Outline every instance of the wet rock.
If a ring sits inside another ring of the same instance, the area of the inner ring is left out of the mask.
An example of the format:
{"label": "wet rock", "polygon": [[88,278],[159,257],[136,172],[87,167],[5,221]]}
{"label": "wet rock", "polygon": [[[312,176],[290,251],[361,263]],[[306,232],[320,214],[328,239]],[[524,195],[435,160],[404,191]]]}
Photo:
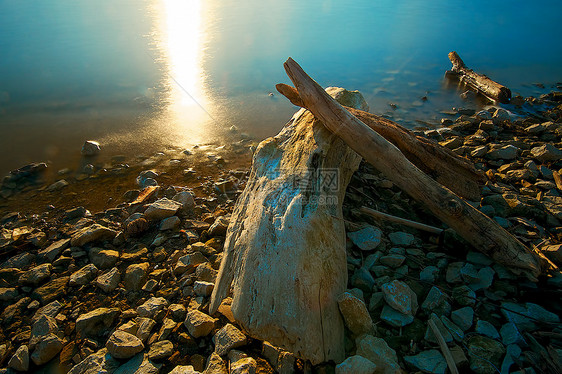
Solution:
{"label": "wet rock", "polygon": [[425,310],[429,312],[433,312],[439,315],[448,315],[451,311],[451,306],[447,299],[446,295],[438,288],[434,286],[431,289],[421,307]]}
{"label": "wet rock", "polygon": [[44,285],[38,288],[32,293],[32,297],[36,299],[44,305],[49,303],[65,294],[66,294],[70,277],[61,277],[52,280]]}
{"label": "wet rock", "polygon": [[70,370],[67,374],[87,374],[110,373],[116,373],[115,370],[119,367],[121,363],[110,355],[105,347],[96,352],[91,354],[81,361]]}
{"label": "wet rock", "polygon": [[112,240],[117,234],[117,232],[104,226],[97,224],[93,224],[93,225],[80,229],[72,235],[71,241],[71,245],[79,247],[83,246],[86,244],[97,241]]}
{"label": "wet rock", "polygon": [[500,367],[502,359],[505,353],[505,349],[502,344],[492,339],[478,335],[474,335],[469,338],[467,343],[470,362],[470,369],[477,374],[492,374],[497,372],[495,368]]}
{"label": "wet rock", "polygon": [[366,358],[372,362],[377,366],[377,372],[388,374],[397,374],[401,373],[401,369],[397,361],[398,361],[396,353],[392,348],[390,348],[384,339],[375,337],[370,335],[363,335],[357,339],[356,344],[357,347],[356,354]]}
{"label": "wet rock", "polygon": [[109,269],[113,267],[117,262],[119,258],[119,252],[112,250],[105,249],[103,248],[95,247],[88,250],[88,255],[91,262],[99,269]]}
{"label": "wet rock", "polygon": [[48,362],[52,359],[62,350],[63,346],[62,340],[56,335],[51,333],[41,338],[41,339],[37,344],[31,356],[32,361],[37,365],[42,365]]}
{"label": "wet rock", "polygon": [[425,373],[445,374],[447,368],[447,364],[445,359],[439,351],[433,349],[433,350],[422,351],[418,354],[414,356],[405,356],[404,361],[419,370]]}
{"label": "wet rock", "polygon": [[541,146],[532,148],[531,153],[534,158],[542,163],[549,162],[554,162],[562,159],[562,151],[549,143],[547,143]]}
{"label": "wet rock", "polygon": [[383,293],[385,301],[387,302],[389,306],[403,314],[414,316],[417,311],[418,305],[417,296],[407,284],[397,280],[391,281],[393,282],[386,283],[381,286],[381,290]]}
{"label": "wet rock", "polygon": [[177,229],[180,225],[181,222],[179,218],[180,217],[174,216],[163,219],[161,222],[159,228],[160,231],[173,230]]}
{"label": "wet rock", "polygon": [[110,337],[107,342],[105,346],[110,354],[115,358],[120,359],[127,359],[132,357],[144,349],[144,345],[140,339],[133,335],[121,330],[116,330]]}
{"label": "wet rock", "polygon": [[126,290],[131,291],[139,291],[145,283],[147,279],[148,275],[149,263],[144,263],[128,265],[123,279],[123,283]]}
{"label": "wet rock", "polygon": [[52,266],[51,264],[43,264],[35,267],[25,272],[20,276],[19,281],[20,285],[28,285],[35,286],[43,282],[49,278],[51,274]]}
{"label": "wet rock", "polygon": [[91,282],[97,277],[98,271],[97,267],[93,264],[88,264],[72,274],[70,277],[69,284],[71,286],[82,286],[87,284]]}
{"label": "wet rock", "polygon": [[451,312],[451,320],[464,331],[468,330],[472,327],[474,314],[474,310],[469,307],[465,307],[458,309]]}
{"label": "wet rock", "polygon": [[231,324],[227,324],[217,332],[213,338],[215,345],[215,351],[219,356],[223,356],[228,353],[231,349],[239,347],[247,344],[247,339],[245,335],[237,328]]}
{"label": "wet rock", "polygon": [[347,237],[357,246],[362,250],[367,251],[373,250],[380,244],[382,236],[382,232],[379,228],[372,226],[369,226],[357,231],[347,233]]}
{"label": "wet rock", "polygon": [[197,310],[192,310],[187,313],[186,319],[184,323],[189,333],[192,337],[197,338],[208,335],[215,326],[216,320],[208,315],[204,313]]}
{"label": "wet rock", "polygon": [[62,179],[48,186],[46,189],[46,191],[51,192],[60,190],[69,185],[69,184],[66,180]]}
{"label": "wet rock", "polygon": [[175,215],[178,210],[181,206],[181,204],[175,201],[166,198],[162,198],[151,204],[147,208],[144,213],[146,220],[161,220]]}
{"label": "wet rock", "polygon": [[349,357],[344,361],[336,366],[335,371],[336,374],[374,374],[377,368],[375,364],[369,360],[363,357],[358,355],[354,355]]}
{"label": "wet rock", "polygon": [[27,345],[21,345],[16,351],[9,361],[8,363],[8,367],[18,371],[24,372],[28,371],[29,367],[29,351]]}
{"label": "wet rock", "polygon": [[154,360],[159,360],[164,359],[169,357],[173,354],[174,350],[174,346],[172,342],[168,340],[161,340],[151,345],[148,355],[149,359]]}
{"label": "wet rock", "polygon": [[94,336],[94,337],[103,332],[109,331],[115,320],[119,315],[121,311],[117,308],[99,308],[79,316],[76,321],[76,332],[79,337]]}
{"label": "wet rock", "polygon": [[96,141],[88,140],[83,144],[81,151],[82,156],[94,156],[99,154],[101,150],[100,144]]}
{"label": "wet rock", "polygon": [[373,328],[373,325],[371,317],[364,302],[350,293],[351,292],[344,292],[337,300],[340,311],[346,325],[354,334],[358,336],[362,334],[371,332]]}
{"label": "wet rock", "polygon": [[109,293],[116,289],[118,287],[120,280],[120,274],[118,268],[114,268],[109,271],[101,275],[96,279],[95,284],[102,290]]}
{"label": "wet rock", "polygon": [[38,255],[39,258],[47,260],[47,261],[52,262],[70,245],[70,239],[62,239],[53,243],[45,249],[39,250]]}
{"label": "wet rock", "polygon": [[167,308],[169,304],[167,300],[162,297],[152,297],[137,308],[136,311],[140,317],[144,317],[154,319],[159,319],[155,317]]}

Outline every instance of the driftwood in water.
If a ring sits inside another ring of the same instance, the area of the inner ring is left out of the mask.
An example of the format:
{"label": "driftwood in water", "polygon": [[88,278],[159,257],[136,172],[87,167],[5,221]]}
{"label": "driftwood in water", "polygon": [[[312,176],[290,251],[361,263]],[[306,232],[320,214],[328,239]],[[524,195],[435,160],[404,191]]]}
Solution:
{"label": "driftwood in water", "polygon": [[[432,141],[414,134],[409,130],[392,121],[358,109],[345,107],[349,112],[379,134],[399,148],[406,158],[431,177],[457,194],[469,200],[474,201],[480,201],[480,184],[484,184],[486,179],[482,173],[477,171],[471,163],[466,159],[457,155],[450,150]],[[276,89],[294,104],[301,107],[305,106],[297,91],[292,87],[285,84],[277,84]]]}
{"label": "driftwood in water", "polygon": [[452,228],[478,250],[512,269],[522,271],[531,278],[535,278],[541,273],[544,263],[538,254],[529,249],[491,219],[475,209],[449,190],[433,180],[414,165],[393,145],[354,116],[329,96],[316,82],[312,80],[294,60],[288,59],[284,65],[286,72],[294,84],[304,106],[331,131],[342,139],[352,148],[400,188],[416,200],[424,205],[437,217]]}
{"label": "driftwood in water", "polygon": [[466,66],[463,61],[455,51],[451,51],[448,56],[452,64],[452,69],[446,72],[448,76],[452,76],[459,79],[461,83],[465,84],[476,91],[493,100],[502,103],[509,103],[511,97],[511,93],[510,89],[492,80],[486,76],[475,72],[467,67]]}
{"label": "driftwood in water", "polygon": [[344,358],[344,326],[336,300],[347,288],[347,275],[344,222],[341,209],[347,185],[361,158],[340,139],[328,130],[308,111],[300,109],[278,135],[261,142],[254,155],[250,178],[234,209],[224,247],[223,257],[211,299],[210,312],[214,313],[228,294],[232,293],[232,312],[237,322],[251,335],[282,347],[315,364],[332,360],[340,363]]}

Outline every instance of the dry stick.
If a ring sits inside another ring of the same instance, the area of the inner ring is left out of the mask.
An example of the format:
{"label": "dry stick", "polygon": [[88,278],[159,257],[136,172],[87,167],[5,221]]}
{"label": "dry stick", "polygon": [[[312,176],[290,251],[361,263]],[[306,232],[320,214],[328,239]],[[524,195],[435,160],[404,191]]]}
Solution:
{"label": "dry stick", "polygon": [[[474,165],[467,159],[457,155],[450,150],[433,141],[416,135],[411,131],[388,119],[357,109],[344,106],[351,114],[396,146],[404,155],[411,162],[438,182],[459,195],[473,201],[480,201],[480,184],[486,183],[486,178],[483,173],[475,169]],[[304,103],[299,94],[294,88],[285,84],[277,84],[275,88],[295,105],[306,108]]]}
{"label": "dry stick", "polygon": [[397,223],[424,231],[438,235],[440,235],[443,231],[443,229],[413,221],[381,212],[367,207],[360,207],[359,211],[368,215],[372,217],[389,221]]}
{"label": "dry stick", "polygon": [[442,335],[435,324],[433,320],[429,319],[428,322],[429,326],[433,332],[436,338],[450,370],[452,374],[457,374],[459,373],[457,368],[453,357]]}
{"label": "dry stick", "polygon": [[332,132],[343,140],[354,150],[414,199],[424,204],[429,210],[471,244],[478,250],[515,271],[521,271],[534,281],[541,272],[543,264],[539,255],[529,249],[491,219],[469,205],[456,195],[432,179],[411,163],[396,147],[351,114],[324,91],[316,82],[312,80],[296,62],[290,58],[284,64],[286,72],[293,82],[304,105]]}

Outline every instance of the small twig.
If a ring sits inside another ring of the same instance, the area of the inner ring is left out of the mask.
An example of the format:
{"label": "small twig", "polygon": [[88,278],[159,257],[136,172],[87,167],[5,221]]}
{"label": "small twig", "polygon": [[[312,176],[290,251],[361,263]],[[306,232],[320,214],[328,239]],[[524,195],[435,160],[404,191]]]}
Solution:
{"label": "small twig", "polygon": [[444,231],[439,228],[432,226],[413,221],[399,217],[380,212],[370,208],[366,207],[360,207],[360,212],[364,213],[372,217],[389,221],[397,223],[414,228],[424,231],[439,235]]}
{"label": "small twig", "polygon": [[448,347],[442,335],[437,327],[433,321],[433,320],[429,319],[428,322],[429,326],[433,332],[436,338],[450,370],[452,374],[459,374],[458,370],[451,352]]}

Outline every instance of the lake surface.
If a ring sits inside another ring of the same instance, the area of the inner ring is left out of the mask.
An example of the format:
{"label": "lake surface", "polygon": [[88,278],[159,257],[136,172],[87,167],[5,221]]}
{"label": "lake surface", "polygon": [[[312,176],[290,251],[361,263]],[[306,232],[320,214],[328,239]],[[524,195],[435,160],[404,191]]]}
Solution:
{"label": "lake surface", "polygon": [[[275,83],[290,83],[281,65],[290,55],[322,86],[339,86],[362,91],[374,113],[382,114],[413,128],[419,120],[437,124],[444,110],[477,104],[462,101],[454,88],[447,87],[442,75],[450,66],[447,53],[455,49],[470,67],[485,74],[525,96],[543,93],[534,83],[544,83],[547,89],[562,79],[562,45],[557,39],[562,11],[562,1],[441,1],[357,0],[353,1],[187,0],[86,0],[62,1],[0,0],[0,174],[34,161],[51,161],[55,168],[78,167],[80,146],[87,138],[101,141],[104,152],[129,155],[149,154],[165,147],[190,148],[197,144],[227,144],[238,141],[237,134],[246,133],[257,141],[277,133],[296,108],[275,92]],[[234,125],[239,132],[229,131]]]}

